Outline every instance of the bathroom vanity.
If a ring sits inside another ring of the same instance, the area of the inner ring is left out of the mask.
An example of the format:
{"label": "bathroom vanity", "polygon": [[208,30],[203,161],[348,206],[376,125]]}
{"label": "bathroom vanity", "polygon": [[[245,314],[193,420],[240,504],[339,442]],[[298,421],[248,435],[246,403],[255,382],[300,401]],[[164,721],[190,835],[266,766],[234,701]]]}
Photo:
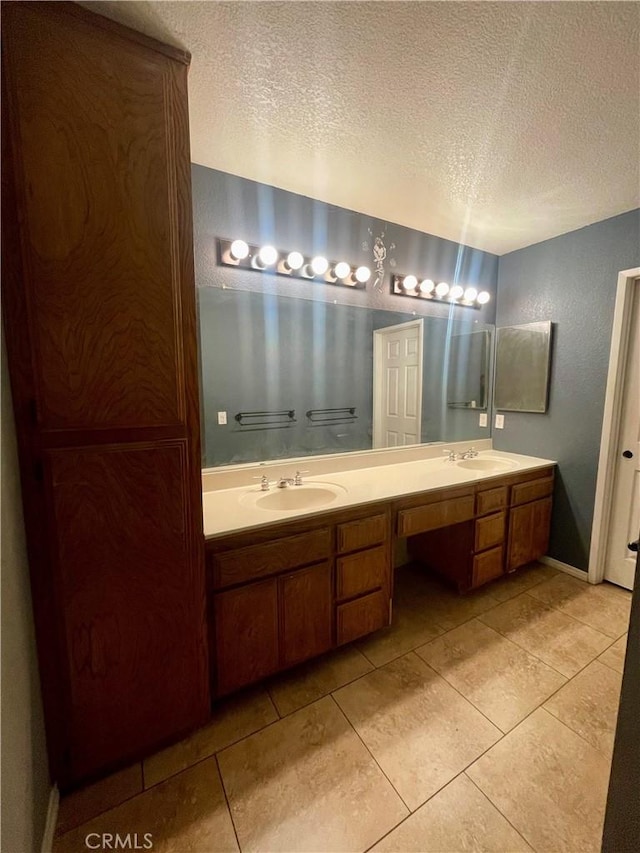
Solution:
{"label": "bathroom vanity", "polygon": [[[389,625],[392,618],[394,540],[405,537],[410,557],[448,578],[463,594],[545,555],[548,543],[554,476],[553,461],[488,451],[479,455],[474,467],[464,468],[436,458],[310,477],[303,489],[335,488],[335,496],[328,508],[298,512],[293,507],[283,511],[284,520],[274,520],[277,511],[256,506],[261,495],[259,486],[205,492],[206,567],[213,691],[218,697]],[[277,503],[278,487],[266,493]],[[225,523],[235,529],[225,533]]]}

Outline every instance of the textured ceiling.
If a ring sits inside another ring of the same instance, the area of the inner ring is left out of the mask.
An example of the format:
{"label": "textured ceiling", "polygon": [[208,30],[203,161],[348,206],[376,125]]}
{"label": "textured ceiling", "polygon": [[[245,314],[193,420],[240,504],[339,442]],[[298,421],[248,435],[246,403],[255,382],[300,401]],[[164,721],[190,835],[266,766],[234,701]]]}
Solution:
{"label": "textured ceiling", "polygon": [[190,97],[192,161],[501,254],[640,206],[640,3],[616,2],[107,2],[82,4],[155,37],[191,50]]}

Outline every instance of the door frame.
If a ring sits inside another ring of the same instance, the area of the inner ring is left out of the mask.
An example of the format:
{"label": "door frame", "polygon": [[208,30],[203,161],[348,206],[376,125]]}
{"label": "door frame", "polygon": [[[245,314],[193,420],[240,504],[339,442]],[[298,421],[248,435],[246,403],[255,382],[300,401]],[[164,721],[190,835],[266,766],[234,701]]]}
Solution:
{"label": "door frame", "polygon": [[602,582],[604,578],[608,533],[612,510],[612,502],[618,444],[621,424],[624,383],[630,340],[631,316],[635,287],[640,288],[640,282],[636,283],[636,279],[640,278],[640,266],[619,272],[617,286],[606,391],[595,497],[588,571],[588,582],[595,584]]}
{"label": "door frame", "polygon": [[373,394],[372,417],[372,443],[373,449],[382,447],[380,440],[384,378],[381,368],[382,364],[384,336],[390,332],[413,327],[418,327],[418,345],[419,349],[418,372],[418,437],[421,438],[422,414],[423,368],[423,353],[424,321],[422,317],[410,321],[374,330],[373,335]]}

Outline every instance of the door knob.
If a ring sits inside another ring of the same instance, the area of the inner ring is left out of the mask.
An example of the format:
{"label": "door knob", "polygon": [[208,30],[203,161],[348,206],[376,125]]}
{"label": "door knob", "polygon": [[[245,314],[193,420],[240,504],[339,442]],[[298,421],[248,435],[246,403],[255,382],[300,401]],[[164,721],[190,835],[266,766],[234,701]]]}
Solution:
{"label": "door knob", "polygon": [[633,552],[638,552],[640,548],[640,540],[636,540],[636,541],[628,543],[628,549]]}
{"label": "door knob", "polygon": [[622,454],[624,458],[630,459],[633,458],[633,452],[630,450],[624,450]]}

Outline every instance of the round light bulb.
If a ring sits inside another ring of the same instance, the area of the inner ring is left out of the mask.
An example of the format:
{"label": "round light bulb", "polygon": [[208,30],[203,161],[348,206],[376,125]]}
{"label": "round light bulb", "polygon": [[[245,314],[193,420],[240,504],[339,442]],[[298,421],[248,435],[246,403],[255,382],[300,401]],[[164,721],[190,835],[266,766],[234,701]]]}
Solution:
{"label": "round light bulb", "polygon": [[464,300],[468,302],[473,302],[477,298],[478,292],[476,288],[472,287],[467,287],[464,293]]}
{"label": "round light bulb", "polygon": [[478,294],[477,298],[477,302],[482,305],[488,303],[491,297],[489,292],[483,291]]}
{"label": "round light bulb", "polygon": [[460,285],[454,285],[451,289],[449,295],[451,299],[458,299],[462,296],[464,292],[464,288]]}
{"label": "round light bulb", "polygon": [[243,240],[237,239],[231,243],[230,251],[233,258],[237,260],[242,260],[246,258],[249,254],[249,247],[247,243]]}
{"label": "round light bulb", "polygon": [[442,298],[447,295],[449,291],[449,284],[445,282],[441,282],[437,284],[435,289],[436,295]]}
{"label": "round light bulb", "polygon": [[312,259],[311,263],[311,267],[315,275],[324,275],[326,272],[329,266],[327,259],[321,256],[317,256]]}
{"label": "round light bulb", "polygon": [[289,253],[287,257],[286,262],[288,266],[291,270],[298,270],[302,267],[304,263],[304,257],[300,252],[294,251]]}
{"label": "round light bulb", "polygon": [[435,283],[430,279],[424,279],[420,284],[419,288],[421,293],[426,294],[432,293],[435,287]]}
{"label": "round light bulb", "polygon": [[278,256],[278,251],[272,246],[268,245],[262,247],[259,252],[258,257],[261,263],[266,266],[270,266],[276,263]]}
{"label": "round light bulb", "polygon": [[351,268],[349,264],[345,262],[340,262],[335,265],[334,271],[334,275],[339,279],[344,279],[351,273]]}
{"label": "round light bulb", "polygon": [[361,266],[356,269],[355,274],[356,280],[360,283],[364,283],[368,281],[370,277],[371,273],[368,267],[364,266]]}
{"label": "round light bulb", "polygon": [[408,275],[404,277],[402,282],[402,286],[405,291],[414,291],[418,285],[417,278],[413,275]]}

